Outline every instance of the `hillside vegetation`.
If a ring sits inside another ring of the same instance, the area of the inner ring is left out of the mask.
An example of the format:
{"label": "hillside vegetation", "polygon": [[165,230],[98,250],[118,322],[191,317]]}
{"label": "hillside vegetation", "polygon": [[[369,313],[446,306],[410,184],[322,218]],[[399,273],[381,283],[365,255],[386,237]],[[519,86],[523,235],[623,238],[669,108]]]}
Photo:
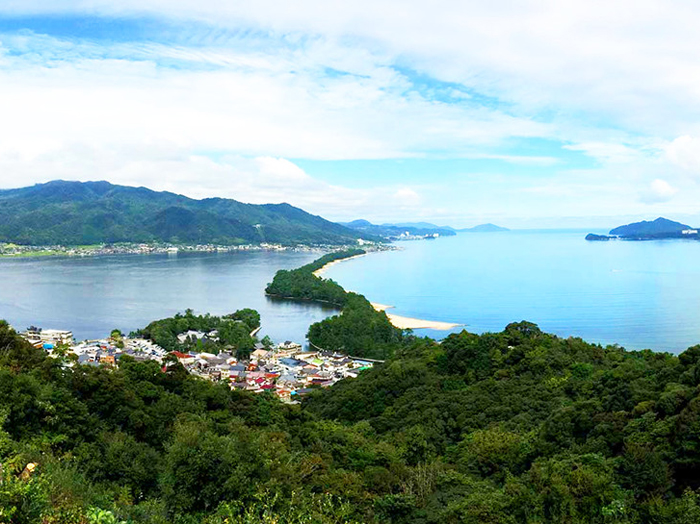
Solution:
{"label": "hillside vegetation", "polygon": [[[175,360],[162,369],[154,362],[135,362],[123,357],[118,368],[66,367],[19,339],[4,323],[0,323],[0,521],[4,523],[279,523],[573,523],[655,523],[688,524],[700,522],[700,394],[700,347],[693,347],[678,357],[649,351],[632,352],[544,334],[533,324],[522,322],[508,326],[504,332],[479,336],[465,332],[449,336],[442,344],[409,336],[389,362],[311,396],[303,405],[284,405],[271,396],[240,392],[187,375]],[[37,465],[27,474],[26,464]]]}
{"label": "hillside vegetation", "polygon": [[10,242],[26,245],[85,245],[126,242],[164,242],[178,244],[207,244],[230,245],[267,242],[285,244],[341,244],[354,243],[362,234],[308,213],[288,204],[253,205],[220,198],[197,200],[166,192],[156,192],[148,189],[113,185],[107,182],[73,182],[55,181],[24,188],[0,191],[0,242]]}
{"label": "hillside vegetation", "polygon": [[293,270],[279,270],[265,290],[267,294],[284,298],[309,300],[330,303],[341,308],[341,313],[309,326],[308,340],[316,348],[343,353],[357,357],[383,359],[392,354],[403,341],[404,332],[392,325],[384,311],[376,311],[371,304],[364,296],[346,291],[338,284],[332,280],[319,277],[313,273],[328,263],[364,254],[364,250],[350,250],[328,254],[309,264]]}

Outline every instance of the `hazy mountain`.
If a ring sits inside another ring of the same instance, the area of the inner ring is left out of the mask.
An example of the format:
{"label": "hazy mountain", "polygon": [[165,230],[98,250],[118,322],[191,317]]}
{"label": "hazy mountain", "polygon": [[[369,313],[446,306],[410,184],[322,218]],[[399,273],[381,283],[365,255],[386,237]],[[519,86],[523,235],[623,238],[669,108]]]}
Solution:
{"label": "hazy mountain", "polygon": [[496,232],[511,231],[507,228],[495,225],[491,223],[485,223],[487,224],[482,224],[475,226],[471,228],[466,228],[458,230],[460,232]]}
{"label": "hazy mountain", "polygon": [[395,239],[407,233],[412,236],[426,236],[430,235],[451,236],[456,234],[454,229],[447,227],[440,227],[433,224],[423,222],[413,223],[392,224],[388,223],[379,225],[375,225],[368,221],[363,219],[360,219],[349,222],[340,224],[351,229],[371,235],[375,235],[387,239]]}
{"label": "hazy mountain", "polygon": [[448,230],[455,231],[457,230],[449,226],[439,226],[431,223],[425,222],[404,222],[406,223],[384,224],[382,225],[387,226],[391,226],[405,228],[407,227],[412,228],[425,229],[444,230]]}
{"label": "hazy mountain", "polygon": [[661,217],[653,221],[643,221],[622,226],[612,229],[609,234],[622,237],[637,236],[653,236],[673,234],[677,234],[685,230],[691,229],[690,226]]}
{"label": "hazy mountain", "polygon": [[231,199],[213,198],[198,200],[167,192],[157,192],[148,189],[115,185],[105,182],[76,182],[55,181],[29,187],[0,191],[0,242],[36,245],[58,244],[73,245],[124,242],[167,242],[187,244],[206,243],[226,245],[266,242],[289,244],[343,244],[368,236],[286,204],[269,204],[261,205],[245,204]]}

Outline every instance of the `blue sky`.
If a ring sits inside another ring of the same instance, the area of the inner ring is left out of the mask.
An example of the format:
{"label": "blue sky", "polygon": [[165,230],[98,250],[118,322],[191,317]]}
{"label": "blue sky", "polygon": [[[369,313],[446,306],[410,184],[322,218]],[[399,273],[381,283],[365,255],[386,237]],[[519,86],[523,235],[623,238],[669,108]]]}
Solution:
{"label": "blue sky", "polygon": [[691,2],[591,2],[576,6],[553,2],[470,2],[358,1],[348,5],[308,0],[296,3],[268,0],[242,5],[200,0],[123,0],[116,8],[110,1],[9,1],[0,5],[0,187],[16,187],[54,179],[97,180],[175,191],[197,198],[219,196],[257,203],[286,201],[336,221],[364,218],[377,222],[423,220],[463,227],[489,221],[512,227],[609,227],[628,220],[667,216],[700,224],[700,70],[696,63],[698,10]]}

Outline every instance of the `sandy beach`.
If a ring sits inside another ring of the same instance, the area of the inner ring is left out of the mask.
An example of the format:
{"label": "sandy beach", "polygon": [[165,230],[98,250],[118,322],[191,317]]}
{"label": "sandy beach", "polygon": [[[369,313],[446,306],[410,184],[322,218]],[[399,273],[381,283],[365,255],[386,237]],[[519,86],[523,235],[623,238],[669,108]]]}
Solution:
{"label": "sandy beach", "polygon": [[339,263],[366,256],[366,254],[356,255],[351,257],[335,260],[330,262],[326,264],[322,267],[313,272],[314,275],[318,277],[322,277],[323,273],[331,266]]}
{"label": "sandy beach", "polygon": [[384,311],[393,325],[401,329],[424,329],[445,330],[449,330],[459,326],[462,324],[425,320],[401,316],[386,312],[394,306],[392,306],[371,302],[371,303],[375,310],[380,311]]}
{"label": "sandy beach", "polygon": [[[417,319],[388,313],[387,310],[395,307],[375,302],[370,302],[376,311],[384,311],[391,322],[396,327],[402,329],[422,329],[449,330],[462,325],[462,324]],[[335,260],[327,264],[312,273],[321,279],[324,273],[330,266],[367,255],[363,254],[341,259]]]}

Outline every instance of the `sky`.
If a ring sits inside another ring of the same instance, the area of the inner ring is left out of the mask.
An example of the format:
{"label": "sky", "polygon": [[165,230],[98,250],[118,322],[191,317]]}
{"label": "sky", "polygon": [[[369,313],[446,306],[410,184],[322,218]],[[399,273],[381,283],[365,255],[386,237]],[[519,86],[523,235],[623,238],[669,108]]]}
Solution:
{"label": "sky", "polygon": [[700,226],[700,31],[700,2],[635,0],[570,2],[539,0],[504,1],[322,0],[231,2],[208,0],[0,0],[0,188],[20,187],[53,180],[101,180],[180,193],[194,198],[225,197],[253,203],[286,202],[338,222],[362,218],[377,222],[427,221],[461,228],[489,221],[512,228],[582,227],[609,228],[630,221],[664,216]]}

